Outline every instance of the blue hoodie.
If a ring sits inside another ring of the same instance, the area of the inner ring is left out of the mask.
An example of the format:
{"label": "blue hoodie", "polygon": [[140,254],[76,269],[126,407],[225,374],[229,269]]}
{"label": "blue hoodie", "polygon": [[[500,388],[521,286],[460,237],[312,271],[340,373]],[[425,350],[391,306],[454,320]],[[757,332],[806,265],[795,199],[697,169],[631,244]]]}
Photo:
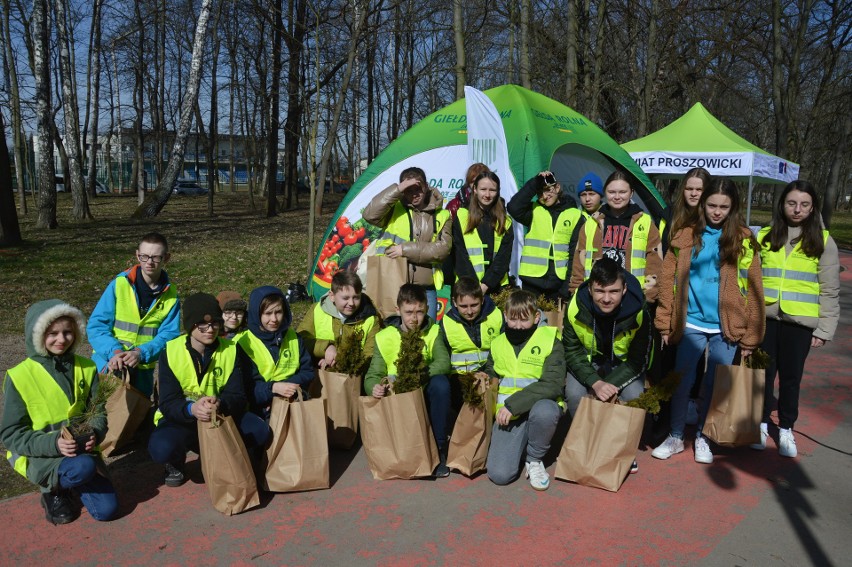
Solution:
{"label": "blue hoodie", "polygon": [[[255,289],[250,293],[247,314],[247,323],[248,331],[263,342],[268,349],[273,359],[277,364],[280,354],[280,348],[284,335],[292,323],[292,314],[285,295],[279,288],[272,286],[262,286]],[[283,322],[277,331],[268,331],[263,328],[260,321],[261,315],[260,307],[264,299],[270,296],[280,296],[283,302],[284,310]],[[259,372],[256,364],[247,357],[248,363],[247,375],[252,376],[253,386],[253,405],[260,407],[267,407],[272,402],[272,382],[267,382]],[[297,336],[299,347],[299,355],[300,369],[287,381],[296,383],[303,387],[308,385],[314,376],[310,352],[306,348],[301,338]]]}

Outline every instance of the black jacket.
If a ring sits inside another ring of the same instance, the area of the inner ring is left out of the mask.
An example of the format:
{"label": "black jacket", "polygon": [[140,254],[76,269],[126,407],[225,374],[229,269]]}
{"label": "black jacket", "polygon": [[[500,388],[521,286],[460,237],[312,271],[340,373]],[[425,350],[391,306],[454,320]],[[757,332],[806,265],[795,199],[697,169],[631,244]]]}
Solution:
{"label": "black jacket", "polygon": [[[489,293],[499,289],[503,278],[509,271],[512,249],[514,242],[514,231],[512,226],[503,236],[499,250],[495,251],[495,232],[491,227],[493,223],[491,215],[486,210],[483,219],[476,228],[478,235],[484,246],[484,257],[488,264],[481,282],[488,286]],[[453,223],[453,246],[455,262],[454,271],[456,277],[466,276],[478,279],[464,242],[464,231],[468,228],[457,221]]]}

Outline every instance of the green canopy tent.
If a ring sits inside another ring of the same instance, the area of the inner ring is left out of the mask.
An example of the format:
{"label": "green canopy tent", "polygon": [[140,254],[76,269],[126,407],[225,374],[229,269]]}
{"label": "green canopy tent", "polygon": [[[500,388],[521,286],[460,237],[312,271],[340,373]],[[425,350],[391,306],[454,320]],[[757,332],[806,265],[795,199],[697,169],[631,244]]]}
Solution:
{"label": "green canopy tent", "polygon": [[738,181],[748,181],[747,210],[747,223],[750,219],[753,183],[786,184],[798,178],[799,165],[775,156],[752,144],[731,130],[715,117],[700,103],[696,103],[688,112],[667,126],[647,136],[622,144],[622,148],[626,150],[646,174],[664,177],[680,177],[693,167],[702,167],[708,170],[712,175],[730,177]]}
{"label": "green canopy tent", "polygon": [[[516,85],[506,85],[484,91],[499,113],[505,134],[511,172],[497,172],[502,178],[510,174],[518,187],[541,170],[550,169],[562,183],[565,192],[575,196],[575,185],[586,172],[593,171],[604,179],[618,166],[634,177],[636,202],[656,218],[660,217],[666,205],[646,175],[620,146],[593,122],[561,103]],[[310,293],[317,299],[328,290],[334,269],[354,269],[363,251],[380,233],[379,229],[362,220],[361,211],[379,191],[398,181],[399,172],[414,165],[424,169],[431,185],[441,191],[445,200],[451,199],[464,184],[464,176],[468,166],[466,99],[461,99],[431,114],[413,126],[381,152],[354,184],[336,212],[326,232],[312,268],[308,284]],[[512,195],[503,182],[502,197],[508,201]]]}

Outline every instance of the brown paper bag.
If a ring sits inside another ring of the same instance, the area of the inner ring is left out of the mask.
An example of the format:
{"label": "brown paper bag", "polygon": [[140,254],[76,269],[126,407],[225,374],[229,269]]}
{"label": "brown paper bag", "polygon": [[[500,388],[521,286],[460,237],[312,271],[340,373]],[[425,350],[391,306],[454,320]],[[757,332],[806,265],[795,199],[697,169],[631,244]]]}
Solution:
{"label": "brown paper bag", "polygon": [[449,442],[447,464],[449,468],[457,470],[466,476],[470,476],[485,469],[492,430],[496,397],[496,381],[492,384],[490,380],[477,378],[477,386],[483,397],[483,407],[476,407],[464,402],[457,418]]}
{"label": "brown paper bag", "polygon": [[358,401],[361,385],[361,377],[318,369],[317,374],[311,384],[310,392],[312,397],[325,399],[328,433],[328,439],[329,445],[337,448],[350,449],[357,437],[358,431]]}
{"label": "brown paper bag", "polygon": [[130,374],[126,370],[122,374],[122,383],[108,399],[105,406],[107,417],[108,429],[104,439],[100,445],[102,455],[108,457],[116,450],[127,444],[132,438],[138,428],[146,418],[152,406],[150,399],[130,384]]}
{"label": "brown paper bag", "polygon": [[764,400],[764,392],[765,370],[748,368],[744,365],[717,365],[711,402],[702,432],[707,437],[719,445],[734,447],[760,443],[760,429]]}
{"label": "brown paper bag", "polygon": [[557,460],[556,478],[575,482],[582,485],[605,489],[614,492],[618,491],[629,472],[632,463],[635,459],[645,419],[645,410],[615,403],[602,402],[592,397],[583,397]]}
{"label": "brown paper bag", "polygon": [[329,488],[329,458],[328,441],[325,434],[326,419],[323,399],[302,400],[301,390],[297,389],[297,401],[292,401],[279,397],[273,397],[269,423],[273,436],[272,441],[266,453],[265,489],[274,492],[289,492]]}
{"label": "brown paper bag", "polygon": [[369,257],[367,261],[368,278],[365,291],[383,318],[397,313],[397,298],[400,287],[408,281],[408,264],[405,258],[392,259],[387,256],[382,255]]}
{"label": "brown paper bag", "polygon": [[561,335],[567,304],[560,299],[557,302],[557,309],[555,310],[543,312],[543,316],[548,326],[557,328],[557,337],[561,339]]}
{"label": "brown paper bag", "polygon": [[226,515],[237,514],[260,504],[256,481],[246,448],[233,418],[229,416],[220,416],[214,413],[210,422],[197,422],[202,471],[214,508]]}
{"label": "brown paper bag", "polygon": [[406,479],[431,476],[439,461],[437,446],[432,433],[422,388],[402,394],[391,393],[380,399],[369,396],[359,397],[359,416],[362,440],[369,465],[374,478],[380,480],[399,478]]}

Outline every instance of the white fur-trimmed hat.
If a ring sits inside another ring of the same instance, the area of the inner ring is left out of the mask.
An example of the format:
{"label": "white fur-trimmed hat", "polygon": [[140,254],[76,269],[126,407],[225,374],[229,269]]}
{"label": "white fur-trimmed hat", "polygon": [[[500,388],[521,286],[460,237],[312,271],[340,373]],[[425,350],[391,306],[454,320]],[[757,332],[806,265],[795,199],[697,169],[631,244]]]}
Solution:
{"label": "white fur-trimmed hat", "polygon": [[76,327],[75,340],[67,352],[74,352],[80,345],[85,337],[86,319],[79,309],[58,299],[52,299],[35,303],[28,309],[25,320],[26,340],[29,354],[37,354],[43,356],[49,355],[45,345],[44,337],[47,330],[53,322],[62,317],[70,317],[75,323]]}

